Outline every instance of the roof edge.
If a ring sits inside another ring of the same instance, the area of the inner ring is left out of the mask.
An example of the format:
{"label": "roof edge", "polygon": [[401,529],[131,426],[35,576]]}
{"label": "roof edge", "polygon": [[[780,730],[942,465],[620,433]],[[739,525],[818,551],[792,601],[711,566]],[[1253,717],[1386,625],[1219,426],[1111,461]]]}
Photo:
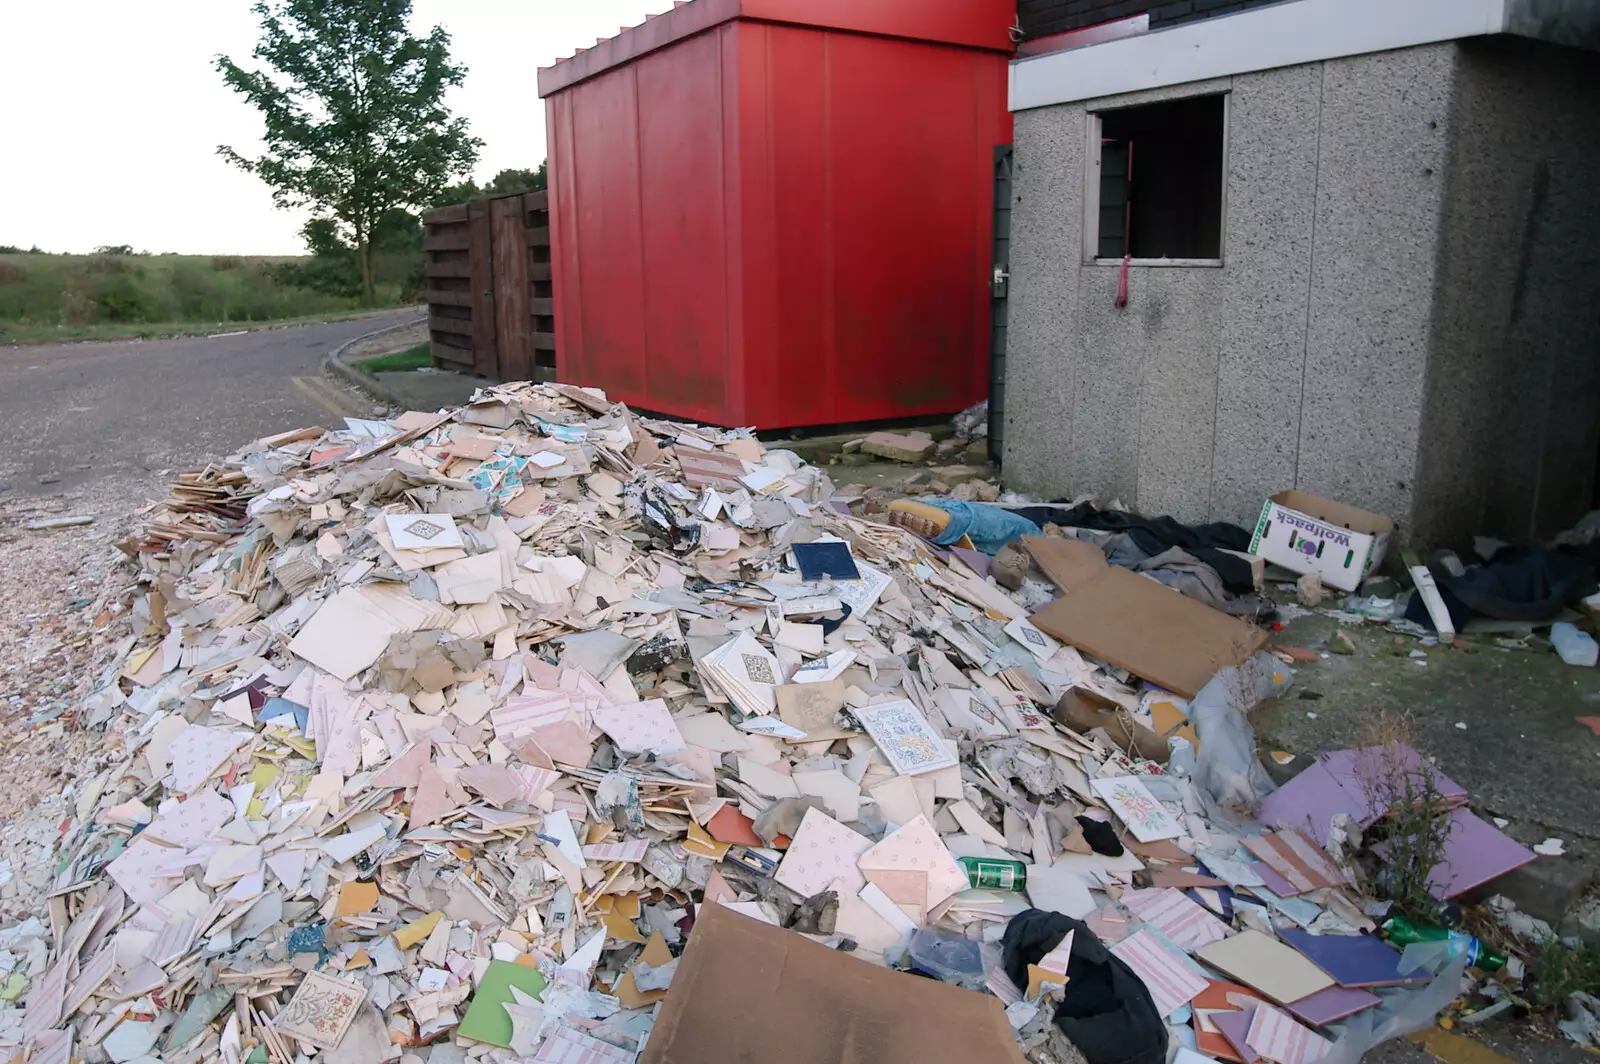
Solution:
{"label": "roof edge", "polygon": [[1211,79],[1503,32],[1508,28],[1506,0],[1292,0],[1282,3],[1068,51],[1017,60],[1011,64],[1009,106],[1013,112],[1101,98]]}
{"label": "roof edge", "polygon": [[648,17],[645,22],[538,71],[538,95],[545,97],[677,42],[736,19],[939,44],[1009,55],[1015,51],[1009,33],[1014,20],[1014,0],[826,0],[690,0],[661,15]]}

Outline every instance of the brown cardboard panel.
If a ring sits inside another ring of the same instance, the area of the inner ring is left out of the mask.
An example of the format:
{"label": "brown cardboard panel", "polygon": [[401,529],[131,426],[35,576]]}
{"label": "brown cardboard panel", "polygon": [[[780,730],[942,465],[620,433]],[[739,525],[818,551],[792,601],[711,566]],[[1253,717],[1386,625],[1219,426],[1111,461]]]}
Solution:
{"label": "brown cardboard panel", "polygon": [[1069,644],[1184,697],[1192,699],[1220,668],[1241,663],[1268,641],[1265,632],[1126,569],[1111,566],[1100,576],[1058,599],[1032,617],[1035,626]]}
{"label": "brown cardboard panel", "polygon": [[1022,538],[1024,545],[1042,570],[1064,592],[1069,592],[1097,578],[1107,570],[1108,564],[1100,548],[1089,542],[1055,537],[1027,536]]}
{"label": "brown cardboard panel", "polygon": [[965,1061],[989,1064],[1022,1064],[1022,1058],[998,998],[879,967],[714,904],[703,907],[640,1064],[743,1064],[754,1059],[779,1064],[927,1064],[931,1061]]}

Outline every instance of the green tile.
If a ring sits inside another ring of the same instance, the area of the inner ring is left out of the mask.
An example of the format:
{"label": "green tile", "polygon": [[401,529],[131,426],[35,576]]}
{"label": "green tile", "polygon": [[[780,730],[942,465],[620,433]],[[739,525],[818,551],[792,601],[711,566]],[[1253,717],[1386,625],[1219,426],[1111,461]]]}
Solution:
{"label": "green tile", "polygon": [[546,980],[536,969],[494,959],[490,964],[458,1029],[460,1036],[502,1047],[510,1048],[513,1030],[512,1020],[502,1005],[514,1002],[510,990],[513,986],[541,1000]]}

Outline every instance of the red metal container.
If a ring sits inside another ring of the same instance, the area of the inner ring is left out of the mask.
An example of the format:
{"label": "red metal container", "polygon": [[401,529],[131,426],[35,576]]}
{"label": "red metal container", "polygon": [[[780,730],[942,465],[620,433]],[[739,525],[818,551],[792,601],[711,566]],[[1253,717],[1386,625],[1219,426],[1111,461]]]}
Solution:
{"label": "red metal container", "polygon": [[695,0],[539,72],[549,120],[551,213],[558,361],[562,380],[599,387],[641,409],[712,423],[780,428],[954,412],[987,393],[994,146],[1011,141],[1005,82],[1015,0]]}

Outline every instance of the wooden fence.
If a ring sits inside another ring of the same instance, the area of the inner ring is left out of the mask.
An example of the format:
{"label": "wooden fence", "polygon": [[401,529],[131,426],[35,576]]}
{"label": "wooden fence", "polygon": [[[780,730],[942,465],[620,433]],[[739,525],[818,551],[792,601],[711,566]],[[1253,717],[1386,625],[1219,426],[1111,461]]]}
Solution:
{"label": "wooden fence", "polygon": [[549,218],[547,192],[533,192],[489,198],[435,210],[425,215],[426,288],[432,355],[437,366],[506,381],[555,379],[556,359]]}

